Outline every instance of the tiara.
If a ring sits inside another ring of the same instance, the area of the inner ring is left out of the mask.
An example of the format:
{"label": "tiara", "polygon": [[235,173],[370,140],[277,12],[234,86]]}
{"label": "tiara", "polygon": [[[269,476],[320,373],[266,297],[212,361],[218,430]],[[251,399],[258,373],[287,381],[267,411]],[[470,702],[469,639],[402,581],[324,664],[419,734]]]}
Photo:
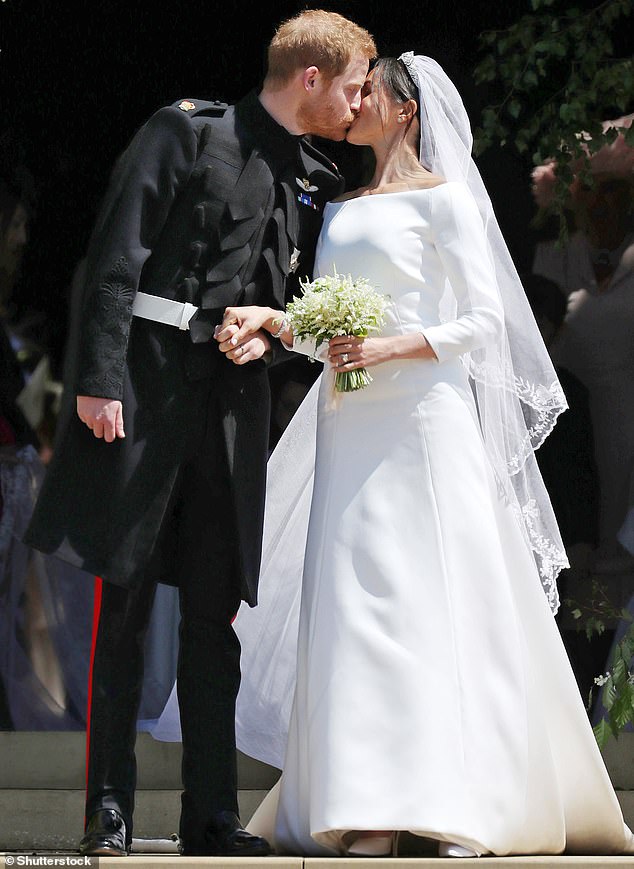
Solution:
{"label": "tiara", "polygon": [[409,51],[400,55],[398,59],[404,63],[408,72],[412,78],[415,84],[417,79],[417,73],[416,66],[414,60],[414,55],[413,51]]}

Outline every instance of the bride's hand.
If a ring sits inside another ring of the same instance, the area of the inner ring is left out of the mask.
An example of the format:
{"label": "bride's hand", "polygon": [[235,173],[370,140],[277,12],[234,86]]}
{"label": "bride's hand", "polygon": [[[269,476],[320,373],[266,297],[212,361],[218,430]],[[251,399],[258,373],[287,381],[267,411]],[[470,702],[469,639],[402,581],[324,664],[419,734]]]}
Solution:
{"label": "bride's hand", "polygon": [[271,307],[253,306],[238,307],[226,307],[222,323],[215,329],[214,336],[219,343],[222,352],[226,352],[239,345],[243,344],[248,337],[262,330],[274,332],[275,328],[274,322],[277,315],[281,321],[283,312],[276,312]]}
{"label": "bride's hand", "polygon": [[329,343],[328,359],[335,368],[346,371],[375,366],[392,358],[391,339],[376,337],[368,337],[338,336],[331,339]]}
{"label": "bride's hand", "polygon": [[348,371],[360,368],[366,368],[397,359],[413,359],[436,360],[436,354],[422,332],[404,335],[384,337],[371,337],[361,338],[349,336],[338,336],[330,340],[329,345],[328,358],[332,365],[339,370]]}
{"label": "bride's hand", "polygon": [[[271,348],[271,343],[269,335],[263,330],[258,330],[257,332],[247,335],[240,343],[234,344],[228,340],[220,345],[221,351],[225,353],[226,357],[238,365],[242,365],[249,362],[262,358]],[[230,338],[237,332],[238,328],[235,324],[227,327]]]}

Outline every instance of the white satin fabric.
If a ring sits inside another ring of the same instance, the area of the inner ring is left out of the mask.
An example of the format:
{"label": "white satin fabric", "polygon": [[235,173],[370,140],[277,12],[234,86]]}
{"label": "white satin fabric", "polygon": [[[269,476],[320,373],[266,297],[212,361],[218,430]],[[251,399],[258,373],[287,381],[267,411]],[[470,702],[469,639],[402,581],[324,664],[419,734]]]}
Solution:
{"label": "white satin fabric", "polygon": [[[397,360],[372,368],[373,382],[364,390],[334,397],[329,366],[286,432],[271,461],[260,604],[255,608],[242,607],[235,624],[243,648],[243,678],[236,715],[240,750],[284,770],[279,783],[249,825],[272,840],[279,853],[325,855],[344,853],[343,834],[353,830],[403,830],[495,854],[581,852],[618,853],[634,847],[595,741],[522,525],[486,453],[470,382],[459,356],[489,341],[500,327],[500,311],[486,263],[478,253],[483,227],[466,187],[450,182],[432,189],[365,197],[327,205],[318,255],[318,271],[363,275],[392,298],[385,335],[424,331],[439,360]],[[460,307],[468,282],[477,281],[486,303],[442,324],[437,309],[448,276]],[[175,699],[154,733],[159,738],[177,737]]]}

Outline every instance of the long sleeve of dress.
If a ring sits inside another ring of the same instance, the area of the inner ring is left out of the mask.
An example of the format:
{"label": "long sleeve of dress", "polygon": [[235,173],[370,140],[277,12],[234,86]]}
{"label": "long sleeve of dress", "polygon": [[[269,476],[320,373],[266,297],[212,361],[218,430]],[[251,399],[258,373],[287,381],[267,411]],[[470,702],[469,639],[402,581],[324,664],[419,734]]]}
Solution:
{"label": "long sleeve of dress", "polygon": [[144,264],[150,256],[178,192],[189,177],[196,160],[197,135],[189,118],[174,106],[157,111],[138,132],[116,165],[92,237],[87,260],[86,279],[81,301],[79,352],[79,367],[76,380],[76,393],[120,400],[122,394],[126,352],[132,317],[132,308]]}
{"label": "long sleeve of dress", "polygon": [[287,349],[299,354],[307,356],[316,361],[324,362],[327,357],[328,349],[328,341],[323,342],[317,349],[316,344],[316,338],[309,336],[303,339],[294,338],[292,346],[284,345]]}
{"label": "long sleeve of dress", "polygon": [[461,185],[448,183],[435,193],[432,202],[432,229],[435,246],[457,301],[457,316],[454,320],[424,328],[424,335],[440,362],[482,347],[496,338],[503,322],[503,310],[497,294],[495,275],[487,251],[487,242],[483,224],[475,202],[467,189]]}

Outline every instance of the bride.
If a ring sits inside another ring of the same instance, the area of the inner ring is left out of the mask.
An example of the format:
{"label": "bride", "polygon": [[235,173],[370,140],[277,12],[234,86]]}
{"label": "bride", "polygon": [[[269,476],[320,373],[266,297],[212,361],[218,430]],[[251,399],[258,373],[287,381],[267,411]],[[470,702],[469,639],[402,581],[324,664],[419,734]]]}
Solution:
{"label": "bride", "polygon": [[[271,838],[279,854],[390,854],[400,830],[436,841],[442,856],[634,852],[634,845],[599,752],[551,613],[557,609],[556,575],[568,563],[533,455],[566,405],[471,155],[471,134],[464,106],[452,83],[433,59],[411,54],[379,61],[366,81],[360,113],[347,134],[349,142],[373,147],[377,167],[370,184],[327,205],[317,255],[317,270],[363,276],[392,299],[380,337],[332,339],[322,355],[323,374],[288,427],[270,461],[260,606],[241,610],[234,625],[241,641],[243,678],[236,719],[240,750],[282,769],[282,776],[249,826]],[[296,342],[282,312],[252,307],[227,309],[219,347],[239,364],[241,341],[261,326],[300,353],[316,349]],[[357,392],[333,395],[334,371],[370,367],[374,382]],[[170,702],[154,734],[173,739],[175,701]]]}

